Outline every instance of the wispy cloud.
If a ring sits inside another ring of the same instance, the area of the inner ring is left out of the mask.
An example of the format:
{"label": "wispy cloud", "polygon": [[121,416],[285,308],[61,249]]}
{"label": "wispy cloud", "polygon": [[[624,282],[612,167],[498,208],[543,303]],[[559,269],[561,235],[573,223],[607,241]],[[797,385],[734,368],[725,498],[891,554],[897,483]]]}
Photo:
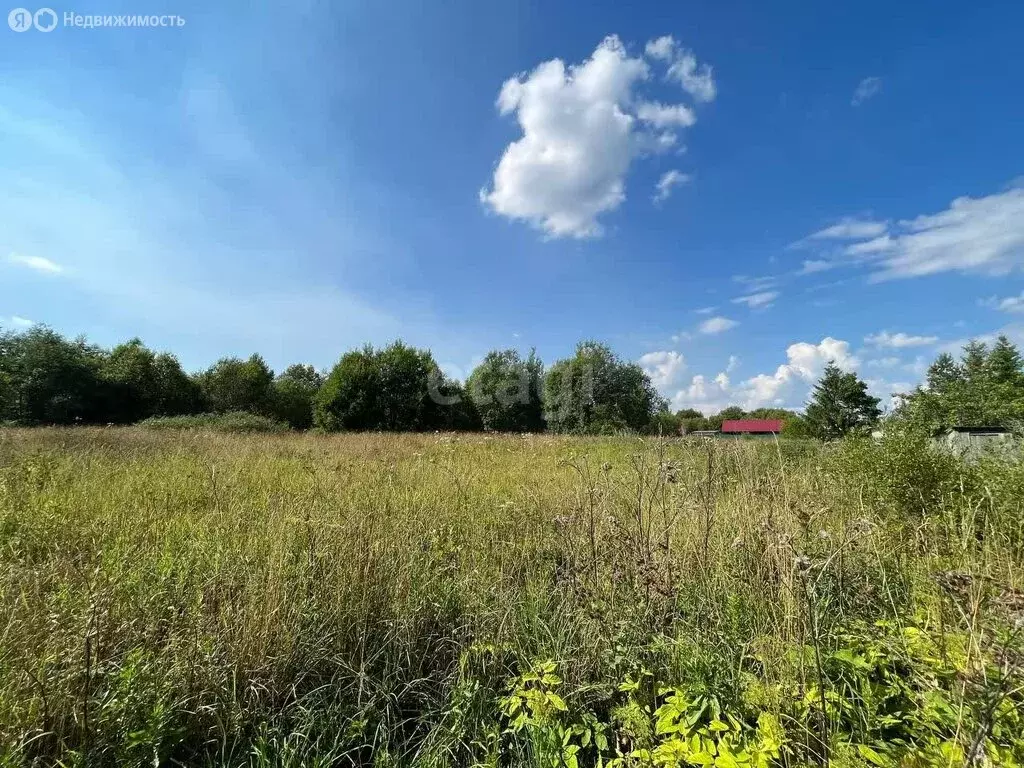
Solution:
{"label": "wispy cloud", "polygon": [[660,204],[669,198],[672,192],[675,187],[686,183],[690,180],[690,176],[677,170],[673,169],[666,172],[662,175],[656,185],[656,191],[652,199],[656,204]]}
{"label": "wispy cloud", "polygon": [[699,331],[703,334],[718,334],[736,327],[739,323],[737,321],[721,316],[716,316],[703,321],[699,326]]}
{"label": "wispy cloud", "polygon": [[835,223],[816,231],[805,237],[791,244],[789,248],[793,249],[813,247],[820,247],[823,242],[857,240],[876,237],[884,234],[887,230],[887,223],[875,220],[853,217],[844,217]]}
{"label": "wispy cloud", "polygon": [[[17,315],[12,315],[7,320],[7,324],[19,328],[28,328],[35,325],[34,321]],[[3,318],[0,318],[0,325],[3,325]]]}
{"label": "wispy cloud", "polygon": [[901,361],[898,357],[889,356],[881,358],[867,360],[865,364],[866,366],[874,368],[894,368],[900,365]]}
{"label": "wispy cloud", "polygon": [[779,281],[778,276],[772,275],[759,276],[739,275],[733,275],[733,281],[744,286],[746,290],[753,292],[765,291],[774,287]]}
{"label": "wispy cloud", "polygon": [[979,198],[963,197],[953,200],[947,209],[890,224],[868,220],[848,218],[794,243],[791,247],[811,247],[818,243],[834,243],[826,258],[805,262],[800,272],[804,274],[825,269],[827,265],[868,267],[873,273],[871,279],[877,281],[908,278],[945,272],[964,272],[999,275],[1024,268],[1024,187],[1016,186],[1002,192]]}
{"label": "wispy cloud", "polygon": [[810,239],[823,240],[821,239],[838,240],[859,239],[873,237],[883,234],[886,230],[886,224],[882,222],[846,218],[839,222],[816,232],[810,235]]}
{"label": "wispy cloud", "polygon": [[[217,164],[215,147],[189,151],[167,168],[159,153],[133,152],[109,139],[102,122],[78,124],[75,111],[13,93],[5,83],[0,90],[0,129],[26,158],[24,167],[7,181],[9,194],[0,195],[0,217],[11,254],[0,255],[0,272],[18,269],[68,281],[76,291],[119,315],[109,323],[130,323],[129,331],[142,327],[151,343],[182,349],[183,364],[205,364],[226,349],[260,351],[273,364],[302,360],[328,365],[339,349],[367,341],[380,343],[396,337],[442,338],[437,348],[461,349],[465,343],[437,326],[431,308],[411,292],[404,296],[419,321],[410,321],[385,306],[392,299],[342,288],[322,271],[313,279],[284,266],[301,257],[310,267],[349,249],[383,256],[399,241],[361,225],[347,208],[331,214],[320,182],[303,168],[283,164],[287,155],[274,140],[259,146],[259,161],[246,166],[244,153]],[[341,339],[310,331],[324,323],[343,330]],[[235,274],[232,287],[216,276]],[[422,322],[420,330],[411,330],[405,323]],[[60,226],[54,226],[54,211],[60,211]],[[250,269],[257,253],[261,269]]]}
{"label": "wispy cloud", "polygon": [[44,257],[17,253],[11,253],[8,257],[7,261],[14,265],[27,268],[39,272],[53,274],[59,274],[64,272],[64,268],[60,265]]}
{"label": "wispy cloud", "polygon": [[882,84],[881,78],[877,77],[868,77],[859,82],[855,90],[851,102],[851,106],[859,106],[880,92]]}
{"label": "wispy cloud", "polygon": [[1024,292],[1018,295],[1001,298],[994,296],[980,301],[979,304],[986,307],[1009,313],[1024,313]]}
{"label": "wispy cloud", "polygon": [[835,261],[824,259],[812,259],[803,261],[801,267],[796,273],[798,275],[807,275],[827,271],[843,265]]}
{"label": "wispy cloud", "polygon": [[880,348],[891,348],[896,349],[931,345],[938,342],[938,337],[934,336],[912,335],[902,332],[892,333],[883,330],[877,334],[865,336],[865,342]]}
{"label": "wispy cloud", "polygon": [[735,298],[731,302],[738,304],[745,304],[750,308],[766,308],[770,307],[780,294],[778,291],[762,291]]}

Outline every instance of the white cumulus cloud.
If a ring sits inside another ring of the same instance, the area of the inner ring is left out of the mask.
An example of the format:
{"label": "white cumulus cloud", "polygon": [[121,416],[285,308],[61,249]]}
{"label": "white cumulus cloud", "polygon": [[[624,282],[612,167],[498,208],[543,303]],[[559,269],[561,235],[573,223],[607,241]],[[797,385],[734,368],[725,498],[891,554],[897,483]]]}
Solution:
{"label": "white cumulus cloud", "polygon": [[645,45],[645,52],[648,57],[662,61],[669,61],[672,59],[676,49],[676,43],[674,39],[671,35],[666,35],[650,41]]}
{"label": "white cumulus cloud", "polygon": [[764,407],[800,408],[806,400],[811,388],[829,362],[834,362],[843,370],[852,371],[861,363],[852,352],[847,341],[825,336],[819,343],[799,342],[790,345],[786,350],[786,362],[779,365],[774,372],[758,374],[737,383],[731,381],[728,373],[734,370],[738,361],[731,355],[727,369],[712,378],[697,374],[692,377],[689,384],[678,388],[664,387],[661,392],[671,401],[673,409],[694,408],[706,414],[717,412],[729,405],[738,405],[748,410]]}
{"label": "white cumulus cloud", "polygon": [[587,238],[602,235],[601,216],[619,207],[626,198],[626,177],[634,159],[646,153],[666,151],[677,143],[677,131],[694,123],[694,111],[684,104],[665,104],[641,99],[637,90],[650,76],[650,65],[643,57],[630,55],[617,35],[604,39],[586,61],[569,65],[558,59],[543,62],[532,71],[506,80],[496,102],[501,115],[514,115],[523,135],[507,146],[495,170],[490,187],[481,190],[481,200],[495,213],[531,224],[551,237]]}
{"label": "white cumulus cloud", "polygon": [[648,375],[656,388],[662,390],[675,386],[686,367],[684,356],[680,353],[675,351],[656,351],[642,355],[639,360],[639,364]]}
{"label": "white cumulus cloud", "polygon": [[689,127],[696,123],[696,116],[693,110],[682,104],[669,105],[658,102],[642,102],[637,105],[636,116],[642,121],[658,128]]}
{"label": "white cumulus cloud", "polygon": [[694,53],[682,46],[671,36],[663,36],[647,43],[645,53],[652,58],[669,64],[666,78],[676,82],[697,101],[710,102],[716,97],[717,91],[711,66],[705,63],[699,64]]}
{"label": "white cumulus cloud", "polygon": [[782,406],[797,407],[805,400],[810,387],[822,373],[829,362],[834,362],[843,370],[853,370],[860,362],[851,352],[849,342],[827,337],[817,344],[801,342],[790,345],[786,350],[787,362],[779,366],[773,374],[760,374],[745,381],[742,386],[742,404],[748,409],[770,406]]}
{"label": "white cumulus cloud", "polygon": [[22,328],[28,328],[36,324],[32,320],[16,315],[12,315],[8,320],[9,324],[15,327]]}
{"label": "white cumulus cloud", "polygon": [[721,372],[711,379],[702,375],[694,375],[688,385],[669,395],[672,409],[677,411],[687,408],[693,408],[707,415],[719,412],[729,405],[733,396],[730,379],[725,372]]}

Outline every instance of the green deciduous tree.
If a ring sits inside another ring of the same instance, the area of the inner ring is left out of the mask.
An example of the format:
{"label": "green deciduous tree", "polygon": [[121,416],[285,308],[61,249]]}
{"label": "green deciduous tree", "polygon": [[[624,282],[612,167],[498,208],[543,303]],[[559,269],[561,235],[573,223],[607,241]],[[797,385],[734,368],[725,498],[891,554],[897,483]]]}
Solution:
{"label": "green deciduous tree", "polygon": [[274,417],[296,429],[308,429],[313,424],[313,405],[316,395],[323,383],[324,377],[310,365],[295,364],[289,367],[273,381],[273,409]]}
{"label": "green deciduous tree", "polygon": [[666,407],[656,412],[647,431],[653,434],[668,436],[681,434],[684,421],[677,413],[673,413]]}
{"label": "green deciduous tree", "polygon": [[0,367],[0,422],[10,420],[15,417],[14,404],[15,406],[14,386],[9,374]]}
{"label": "green deciduous tree", "polygon": [[160,399],[158,374],[155,362],[155,354],[144,345],[140,339],[136,338],[115,346],[102,362],[99,373],[106,390],[104,409],[106,421],[116,423],[132,423],[153,415]]}
{"label": "green deciduous tree", "polygon": [[8,414],[11,419],[33,423],[68,424],[101,420],[103,416],[103,389],[99,375],[104,356],[101,350],[88,344],[82,339],[69,341],[49,328],[38,326],[19,334],[7,333],[0,335],[0,370],[8,383]]}
{"label": "green deciduous tree", "polygon": [[926,377],[926,385],[904,396],[897,415],[930,431],[952,426],[1018,426],[1024,419],[1024,361],[1017,347],[1006,336],[1000,336],[990,349],[979,341],[970,341],[965,345],[959,363],[948,353],[941,353],[929,368]]}
{"label": "green deciduous tree", "polygon": [[721,422],[728,420],[736,420],[744,418],[745,414],[744,410],[739,406],[730,406],[717,413],[718,420]]}
{"label": "green deciduous tree", "polygon": [[664,401],[656,392],[647,374],[636,364],[622,361],[606,345],[593,341],[579,343],[573,357],[556,362],[544,377],[545,416],[549,429],[558,432],[599,433],[627,430],[639,432],[649,430],[653,416],[664,407]]}
{"label": "green deciduous tree", "polygon": [[184,372],[177,357],[169,353],[160,353],[153,359],[157,382],[157,400],[154,407],[154,415],[173,416],[193,414],[201,412],[203,405],[202,393],[197,381]]}
{"label": "green deciduous tree", "polygon": [[468,418],[468,412],[461,388],[445,378],[429,352],[397,342],[381,350],[376,350],[369,346],[346,354],[332,370],[317,395],[314,407],[314,425],[330,431],[353,430],[415,431],[444,428]]}
{"label": "green deciduous tree", "polygon": [[830,362],[812,392],[811,401],[806,407],[805,420],[812,435],[824,440],[837,439],[854,432],[865,432],[878,422],[881,412],[878,406],[879,399],[868,394],[866,383],[860,380],[855,373],[842,371],[834,362]]}
{"label": "green deciduous tree", "polygon": [[466,393],[478,412],[482,427],[489,431],[512,432],[536,432],[544,429],[542,397],[543,375],[543,365],[533,352],[524,361],[515,349],[489,352],[482,362],[472,372],[466,382]]}
{"label": "green deciduous tree", "polygon": [[255,354],[244,360],[234,357],[221,359],[198,377],[198,381],[205,403],[210,410],[217,412],[244,411],[268,416],[272,414],[273,394],[272,386],[274,378],[273,373],[261,356]]}

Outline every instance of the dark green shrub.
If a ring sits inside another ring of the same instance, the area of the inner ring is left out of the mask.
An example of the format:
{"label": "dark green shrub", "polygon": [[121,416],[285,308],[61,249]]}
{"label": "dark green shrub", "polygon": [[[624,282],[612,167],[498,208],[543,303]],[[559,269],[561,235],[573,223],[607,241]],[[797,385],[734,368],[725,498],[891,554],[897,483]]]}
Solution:
{"label": "dark green shrub", "polygon": [[204,414],[169,417],[153,417],[140,422],[139,426],[151,429],[197,429],[237,433],[279,433],[288,431],[288,425],[270,418],[245,412],[230,412],[221,414]]}

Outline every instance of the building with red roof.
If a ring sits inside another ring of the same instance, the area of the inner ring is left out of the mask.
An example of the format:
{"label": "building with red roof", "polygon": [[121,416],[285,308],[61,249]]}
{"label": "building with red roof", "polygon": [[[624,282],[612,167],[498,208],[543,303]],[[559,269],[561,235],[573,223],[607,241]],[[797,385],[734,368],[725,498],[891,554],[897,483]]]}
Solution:
{"label": "building with red roof", "polygon": [[724,421],[721,428],[722,434],[745,435],[778,435],[782,430],[784,422],[780,419],[740,419]]}

